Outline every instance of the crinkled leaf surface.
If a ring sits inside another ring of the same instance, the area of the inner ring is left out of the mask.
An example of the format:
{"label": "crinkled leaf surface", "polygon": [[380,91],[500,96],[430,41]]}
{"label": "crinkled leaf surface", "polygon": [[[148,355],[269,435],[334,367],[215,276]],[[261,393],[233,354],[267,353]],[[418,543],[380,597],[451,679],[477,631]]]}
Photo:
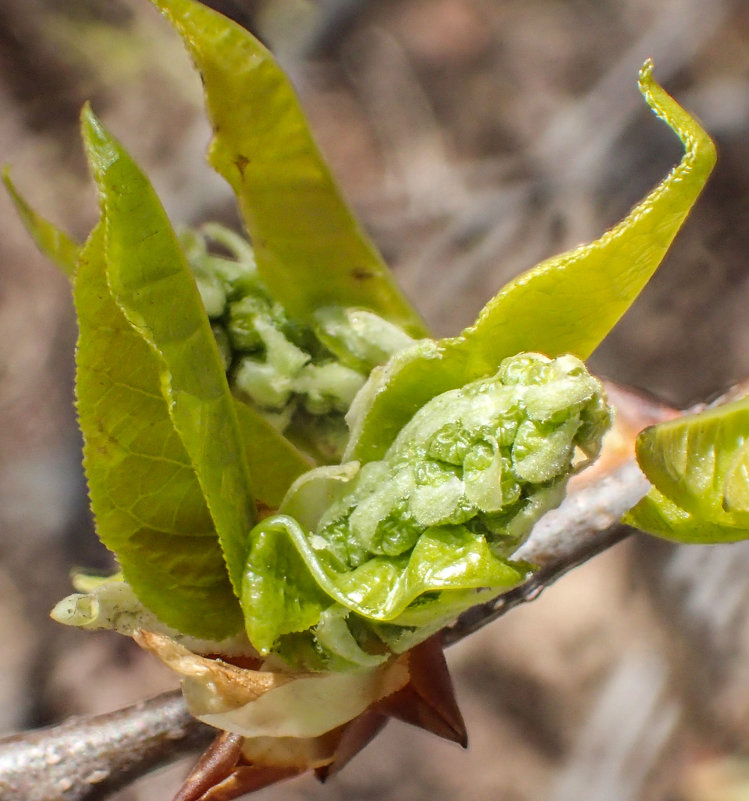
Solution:
{"label": "crinkled leaf surface", "polygon": [[[552,360],[538,354],[519,354],[505,360],[497,374],[433,398],[403,428],[383,460],[360,466],[358,462],[318,468],[303,475],[291,488],[277,516],[266,519],[253,530],[241,598],[249,635],[256,647],[268,651],[282,636],[320,624],[315,635],[339,656],[355,654],[339,635],[345,629],[345,609],[373,621],[423,627],[444,621],[455,609],[476,603],[475,590],[486,589],[498,593],[523,579],[528,566],[508,561],[536,520],[563,499],[566,482],[573,470],[575,450],[595,456],[610,419],[600,384],[586,372],[582,361],[569,355]],[[335,602],[340,605],[343,617],[326,611]]]}
{"label": "crinkled leaf surface", "polygon": [[680,164],[622,221],[596,241],[546,261],[506,285],[484,308],[475,324],[456,338],[420,344],[395,356],[386,366],[375,372],[350,413],[351,438],[344,458],[365,461],[379,458],[414,411],[434,395],[492,373],[504,357],[523,351],[537,351],[552,357],[567,352],[586,359],[638,295],[657,268],[701,190],[715,162],[715,148],[704,130],[652,79],[652,64],[647,62],[640,73],[640,89],[654,112],[674,130],[684,144],[685,154]]}
{"label": "crinkled leaf surface", "polygon": [[166,215],[148,180],[120,145],[113,139],[89,110],[84,110],[82,129],[88,157],[99,188],[105,229],[105,254],[109,288],[128,321],[158,357],[159,380],[173,426],[188,455],[211,515],[233,585],[238,594],[246,551],[247,534],[255,522],[255,511],[243,441],[240,436],[234,400],[230,393],[223,366],[197,287]]}
{"label": "crinkled leaf surface", "polygon": [[411,335],[424,336],[425,325],[404,298],[379,254],[348,209],[309,131],[293,87],[270,53],[246,30],[194,0],[153,0],[182,36],[202,76],[208,111],[215,133],[209,154],[210,163],[234,187],[250,235],[263,281],[294,318],[312,323],[315,311],[324,306],[364,307],[403,327]]}
{"label": "crinkled leaf surface", "polygon": [[295,543],[287,537],[279,536],[277,527],[260,525],[252,533],[252,548],[245,568],[241,598],[247,633],[254,646],[262,653],[269,652],[280,635],[305,631],[318,622],[321,612],[333,602],[321,589],[295,547]]}
{"label": "crinkled leaf surface", "polygon": [[624,518],[628,523],[661,536],[687,542],[714,542],[739,540],[749,537],[749,399],[744,399],[730,404],[648,428],[639,435],[637,442],[637,461],[655,488]]}
{"label": "crinkled leaf surface", "polygon": [[[374,557],[354,570],[342,571],[325,551],[316,551],[309,536],[294,519],[286,515],[275,515],[260,523],[252,532],[252,545],[241,598],[249,638],[260,651],[268,651],[282,634],[302,630],[317,622],[320,612],[333,601],[371,620],[396,622],[401,625],[423,625],[422,615],[432,621],[447,611],[456,614],[455,591],[492,587],[497,593],[520,582],[525,576],[524,565],[510,563],[493,555],[484,538],[461,527],[441,527],[426,531],[412,551],[400,558]],[[434,593],[423,605],[429,609],[416,608],[414,620],[403,615],[409,604],[426,593]],[[461,593],[462,608],[477,602]]]}
{"label": "crinkled leaf surface", "polygon": [[75,270],[81,248],[70,236],[34,211],[28,203],[18,191],[10,177],[9,169],[5,168],[2,175],[3,181],[21,219],[40,251],[58,266],[65,274],[72,276]]}
{"label": "crinkled leaf surface", "polygon": [[76,384],[78,416],[84,439],[84,464],[99,538],[117,555],[125,576],[143,603],[168,625],[193,636],[222,639],[242,627],[241,611],[233,594],[213,524],[189,458],[174,428],[161,388],[161,367],[158,356],[130,324],[112,297],[107,284],[103,224],[97,226],[83,252],[75,278],[74,297],[79,323]]}

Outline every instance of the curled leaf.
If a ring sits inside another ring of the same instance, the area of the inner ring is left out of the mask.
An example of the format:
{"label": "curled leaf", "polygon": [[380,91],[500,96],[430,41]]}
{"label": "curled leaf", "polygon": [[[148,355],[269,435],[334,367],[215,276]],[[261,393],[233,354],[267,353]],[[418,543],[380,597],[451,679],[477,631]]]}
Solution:
{"label": "curled leaf", "polygon": [[[345,619],[331,605],[333,601],[356,616],[401,627],[417,627],[424,639],[436,626],[476,602],[477,590],[499,592],[521,581],[527,566],[508,561],[538,518],[561,501],[567,480],[582,457],[595,458],[610,420],[600,384],[589,375],[580,361],[571,355],[552,360],[537,354],[521,354],[505,360],[496,375],[439,395],[419,410],[402,430],[382,460],[364,464],[354,463],[312,470],[294,483],[278,514],[268,518],[253,529],[241,598],[249,638],[262,654],[278,646],[288,659],[282,637],[322,624],[322,635],[312,632],[319,646],[354,664],[363,664],[379,652],[360,653],[344,635]],[[375,631],[375,639],[391,645],[398,638]]]}
{"label": "curled leaf", "polygon": [[694,415],[690,415],[645,429],[637,438],[637,461],[655,488],[625,516],[625,522],[649,532],[675,541],[709,543],[737,541],[749,537],[749,399],[743,399]]}
{"label": "curled leaf", "polygon": [[74,583],[79,592],[66,597],[57,603],[51,613],[53,619],[62,624],[88,629],[109,629],[129,637],[143,629],[168,636],[181,645],[198,654],[220,653],[228,657],[257,657],[257,653],[243,632],[229,639],[217,640],[192,637],[166,625],[149,609],[144,606],[128,583],[118,576],[105,579],[89,576],[75,576]]}
{"label": "curled leaf", "polygon": [[366,461],[380,458],[411,415],[431,397],[493,373],[503,359],[521,351],[537,351],[553,357],[567,352],[586,359],[636,298],[656,270],[705,183],[715,162],[715,147],[706,133],[652,78],[653,64],[647,61],[640,72],[640,89],[651,108],[680,138],[686,151],[679,165],[617,225],[594,242],[549,259],[507,284],[484,308],[475,323],[456,338],[418,344],[395,355],[386,366],[375,370],[348,415],[351,435],[344,459]]}

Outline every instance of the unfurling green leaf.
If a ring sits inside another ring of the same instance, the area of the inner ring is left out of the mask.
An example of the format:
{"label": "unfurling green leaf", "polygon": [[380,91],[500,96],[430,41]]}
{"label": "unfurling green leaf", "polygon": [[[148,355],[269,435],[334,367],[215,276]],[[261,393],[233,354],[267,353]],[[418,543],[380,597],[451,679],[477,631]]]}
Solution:
{"label": "unfurling green leaf", "polygon": [[50,616],[61,624],[90,629],[109,629],[128,636],[143,629],[167,636],[195,653],[204,654],[220,653],[226,656],[252,657],[255,653],[243,630],[228,640],[200,639],[165,625],[136,595],[133,589],[123,578],[121,574],[105,577],[77,573],[72,578],[76,592],[57,603]]}
{"label": "unfurling green leaf", "polygon": [[[538,354],[522,354],[505,360],[496,375],[441,394],[419,410],[399,434],[382,461],[314,469],[300,478],[292,487],[278,514],[265,520],[253,530],[241,600],[250,639],[263,653],[276,646],[284,635],[307,630],[333,602],[361,618],[403,626],[426,626],[476,602],[475,591],[488,588],[496,593],[519,582],[527,567],[508,560],[540,516],[561,501],[568,478],[582,458],[595,458],[611,418],[600,385],[574,356],[551,360]],[[324,648],[340,641],[339,657],[351,648],[336,635],[339,625],[326,629]]]}
{"label": "unfurling green leaf", "polygon": [[[385,361],[394,352],[412,343],[412,339],[394,325],[368,310],[325,308],[315,314],[315,327],[291,318],[283,306],[273,298],[258,274],[252,250],[247,242],[214,223],[197,231],[183,231],[181,240],[212,327],[233,392],[255,410],[276,429],[320,461],[328,463],[340,461],[347,434],[343,417],[372,367]],[[217,245],[228,247],[235,258],[219,257],[211,251]],[[285,490],[300,471],[286,483]]]}
{"label": "unfurling green leaf", "polygon": [[377,251],[348,209],[311,135],[291,83],[270,54],[249,32],[195,0],[153,0],[182,36],[203,79],[207,108],[215,133],[209,153],[210,164],[230,183],[236,194],[253,244],[260,274],[272,294],[295,319],[312,324],[316,310],[327,306],[366,308],[397,325],[413,336],[426,335],[425,325],[404,298]]}
{"label": "unfurling green leaf", "polygon": [[652,110],[670,126],[683,142],[686,151],[680,164],[617,225],[594,242],[548,260],[510,282],[484,307],[475,324],[453,339],[421,343],[396,355],[384,368],[375,371],[348,416],[352,434],[344,458],[367,461],[380,458],[411,415],[431,397],[493,373],[504,358],[520,351],[537,351],[553,357],[567,352],[586,359],[636,298],[661,261],[705,183],[715,161],[715,148],[705,132],[652,78],[652,63],[647,62],[640,72],[640,89]]}
{"label": "unfurling green leaf", "polygon": [[642,469],[654,486],[650,493],[625,516],[625,522],[656,535],[681,542],[706,543],[729,542],[749,538],[749,399],[744,399],[694,415],[690,415],[645,429],[637,439],[637,458]]}
{"label": "unfurling green leaf", "polygon": [[[686,150],[680,165],[619,224],[595,242],[546,261],[504,287],[460,336],[435,342],[397,287],[381,258],[346,206],[307,128],[293,89],[269,53],[248,32],[194,0],[153,0],[182,36],[202,76],[214,134],[208,160],[236,191],[252,244],[216,225],[176,236],[146,177],[88,109],[83,111],[83,136],[101,198],[101,218],[83,251],[28,207],[5,176],[12,198],[39,245],[72,276],[80,326],[77,395],[91,499],[100,536],[121,561],[124,579],[67,599],[56,613],[68,622],[133,630],[158,618],[177,662],[185,655],[175,641],[185,634],[215,642],[233,635],[265,654],[273,652],[295,669],[378,673],[398,663],[392,656],[429,636],[463,610],[518,583],[534,568],[512,558],[540,516],[561,502],[569,476],[596,456],[610,417],[601,386],[581,364],[626,310],[657,267],[714,166],[715,151],[704,131],[652,80],[652,64],[642,67],[639,86],[650,106],[678,134]],[[658,488],[631,513],[644,525],[678,538],[729,539],[749,523],[749,460],[740,408],[735,419],[707,417],[698,429],[665,429],[641,440],[641,462]],[[255,732],[262,704],[241,712],[246,730]],[[683,459],[692,451],[701,453],[699,470]],[[694,536],[697,517],[711,527]]]}

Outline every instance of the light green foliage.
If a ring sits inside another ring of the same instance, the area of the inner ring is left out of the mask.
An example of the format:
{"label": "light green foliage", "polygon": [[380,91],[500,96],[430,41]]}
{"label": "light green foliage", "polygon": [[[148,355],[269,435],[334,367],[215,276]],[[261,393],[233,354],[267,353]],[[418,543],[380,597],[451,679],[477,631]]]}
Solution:
{"label": "light green foliage", "polygon": [[182,36],[202,77],[208,113],[215,133],[209,154],[210,163],[232,186],[238,198],[247,229],[253,242],[260,275],[272,294],[295,319],[311,324],[316,310],[327,306],[366,308],[401,327],[413,337],[427,334],[424,324],[403,297],[380,256],[347,207],[311,135],[291,83],[270,54],[249,32],[194,0],[153,0]]}
{"label": "light green foliage", "polygon": [[[315,145],[290,83],[265,49],[245,30],[194,0],[153,0],[182,36],[202,76],[214,135],[208,160],[234,187],[253,245],[216,225],[176,237],[146,177],[88,109],[83,116],[84,141],[101,197],[101,218],[83,250],[28,207],[6,177],[6,184],[36,243],[73,278],[79,324],[77,399],[91,500],[100,537],[118,556],[126,584],[112,589],[101,617],[71,601],[60,615],[70,622],[113,619],[112,606],[124,597],[136,621],[148,618],[140,603],[175,631],[216,642],[244,628],[260,652],[274,651],[298,669],[367,669],[424,639],[466,608],[520,582],[533,568],[511,557],[538,517],[561,501],[568,477],[596,455],[609,418],[600,386],[578,360],[587,357],[633,301],[658,265],[704,184],[716,157],[708,136],[652,79],[650,63],[640,73],[640,87],[651,108],[677,133],[686,148],[681,164],[618,225],[594,242],[547,261],[504,287],[485,307],[475,324],[453,339],[432,340],[342,199]],[[644,434],[639,455],[657,488],[632,517],[661,534],[717,540],[740,534],[749,516],[749,463],[742,436],[744,406],[727,415]],[[685,457],[700,453],[698,470]]]}
{"label": "light green foliage", "polygon": [[589,356],[638,295],[656,269],[704,185],[715,162],[715,148],[705,132],[652,78],[652,64],[648,61],[640,72],[640,89],[654,112],[674,130],[684,144],[685,154],[680,164],[622,221],[596,241],[546,261],[507,284],[484,308],[475,323],[457,338],[419,344],[410,351],[403,351],[382,370],[375,372],[348,419],[352,431],[345,458],[365,461],[380,458],[411,414],[431,397],[492,373],[503,358],[523,350],[537,351],[553,356],[568,352],[584,359]]}
{"label": "light green foliage", "polygon": [[[496,375],[445,393],[425,404],[404,427],[382,460],[308,472],[291,489],[278,515],[267,519],[253,529],[242,597],[249,637],[260,650],[268,651],[285,634],[303,631],[316,623],[332,599],[358,616],[401,626],[424,625],[454,612],[455,602],[472,603],[466,591],[490,587],[495,593],[520,581],[527,569],[508,560],[540,515],[560,502],[577,456],[594,459],[611,420],[600,385],[574,356],[551,360],[538,354],[522,354],[505,360]],[[327,627],[323,647],[334,648],[335,638]],[[334,631],[343,632],[339,614]],[[314,503],[316,490],[325,501]],[[311,573],[318,586],[307,583]]]}
{"label": "light green foliage", "polygon": [[121,574],[105,577],[78,573],[72,575],[72,582],[77,592],[61,600],[51,612],[51,617],[59,623],[90,629],[110,629],[129,636],[140,630],[164,634],[193,651],[201,654],[221,653],[227,656],[250,656],[255,653],[243,630],[230,639],[216,640],[195,638],[168,626],[141,602],[130,585],[123,578]]}
{"label": "light green foliage", "polygon": [[175,431],[187,453],[211,515],[233,585],[238,591],[241,581],[238,566],[243,562],[246,549],[246,533],[256,520],[250,478],[234,406],[216,344],[192,276],[168,220],[149,182],[119,144],[109,135],[90,111],[83,109],[82,131],[89,161],[100,192],[107,280],[113,297],[130,324],[157,356],[159,383]]}
{"label": "light green foliage", "polygon": [[[231,387],[239,397],[257,408],[272,425],[321,461],[336,462],[340,460],[347,435],[343,416],[374,366],[384,362],[393,352],[412,343],[412,339],[394,325],[367,310],[327,307],[316,313],[314,326],[290,318],[283,306],[273,298],[258,274],[252,250],[248,243],[214,223],[198,231],[187,230],[182,233],[181,240],[218,345]],[[217,244],[228,248],[233,258],[220,257],[214,253]]]}
{"label": "light green foliage", "polygon": [[74,296],[79,324],[76,389],[79,422],[84,438],[84,464],[99,538],[117,555],[125,577],[143,603],[168,625],[193,636],[223,638],[241,629],[241,614],[231,587],[211,519],[191,463],[169,415],[167,404],[160,390],[160,368],[157,355],[129,324],[107,285],[103,226],[96,227],[83,251],[76,273]]}
{"label": "light green foliage", "polygon": [[659,536],[681,542],[710,543],[736,541],[749,537],[749,399],[745,399],[698,414],[661,424],[644,430],[637,439],[637,457],[641,467],[654,486],[650,493],[624,517],[625,522]]}
{"label": "light green foliage", "polygon": [[316,334],[323,344],[340,359],[342,363],[367,375],[375,366],[385,363],[389,357],[412,344],[413,340],[403,330],[374,313],[365,309],[328,306],[314,312]]}
{"label": "light green foliage", "polygon": [[302,453],[269,422],[253,408],[235,398],[234,404],[239,429],[250,474],[250,485],[257,504],[268,509],[277,509],[290,485],[295,479],[311,467],[313,463],[309,457]]}

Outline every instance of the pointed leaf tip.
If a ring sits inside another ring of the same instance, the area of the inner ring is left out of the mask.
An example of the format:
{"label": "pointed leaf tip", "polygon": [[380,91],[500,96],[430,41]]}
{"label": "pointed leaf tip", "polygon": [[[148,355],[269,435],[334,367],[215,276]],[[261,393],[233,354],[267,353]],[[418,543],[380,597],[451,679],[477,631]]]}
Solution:
{"label": "pointed leaf tip", "polygon": [[402,293],[372,241],[351,212],[310,131],[293,85],[270,53],[251,33],[212,9],[193,0],[152,0],[181,36],[202,78],[208,115],[215,133],[207,156],[212,167],[230,183],[238,199],[243,218],[252,239],[260,275],[274,296],[294,317],[312,324],[318,308],[334,306],[366,308],[402,328],[411,336],[426,336],[427,327]]}
{"label": "pointed leaf tip", "polygon": [[57,265],[63,273],[70,277],[74,275],[82,247],[68,234],[47,220],[35,211],[16,188],[11,178],[9,165],[4,165],[2,172],[2,180],[20,218],[41,253]]}
{"label": "pointed leaf tip", "polygon": [[249,471],[234,404],[218,349],[194,280],[168,217],[147,178],[122,146],[106,130],[91,113],[85,117],[93,168],[99,188],[106,227],[106,259],[107,279],[112,295],[132,327],[158,356],[161,376],[160,391],[167,403],[174,430],[183,443],[209,509],[235,590],[239,593],[247,533],[256,520]]}
{"label": "pointed leaf tip", "polygon": [[88,162],[95,179],[99,183],[102,176],[113,163],[119,159],[118,144],[114,138],[95,114],[89,102],[86,102],[82,108],[80,118],[81,134]]}
{"label": "pointed leaf tip", "polygon": [[715,164],[717,159],[717,152],[713,141],[697,120],[680,106],[656,81],[654,75],[654,61],[649,57],[640,68],[638,79],[638,88],[653,112],[675,132],[685,147],[685,157],[677,169],[685,173],[684,164],[689,162],[691,183],[702,182],[694,195],[695,199]]}
{"label": "pointed leaf tip", "polygon": [[528,350],[554,357],[568,352],[586,360],[639,295],[656,270],[706,182],[716,160],[715,147],[699,123],[655,82],[651,60],[640,69],[639,86],[648,105],[679,137],[686,151],[679,164],[621,221],[595,241],[546,260],[506,284],[484,307],[475,323],[456,338],[421,343],[396,355],[366,384],[350,414],[351,438],[344,458],[365,461],[378,458],[413,413],[435,395],[493,373],[504,358]]}

